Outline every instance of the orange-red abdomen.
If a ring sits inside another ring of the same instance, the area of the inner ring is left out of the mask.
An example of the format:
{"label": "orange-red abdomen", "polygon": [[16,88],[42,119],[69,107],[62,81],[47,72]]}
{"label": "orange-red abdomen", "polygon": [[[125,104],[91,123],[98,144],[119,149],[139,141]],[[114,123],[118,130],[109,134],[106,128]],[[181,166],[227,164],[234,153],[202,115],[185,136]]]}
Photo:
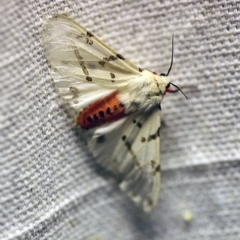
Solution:
{"label": "orange-red abdomen", "polygon": [[86,108],[78,115],[77,120],[77,124],[81,126],[81,128],[83,128],[87,129],[102,125],[106,123],[112,122],[117,120],[127,115],[125,111],[124,105],[120,102],[117,96],[117,92],[113,92],[113,93],[109,95],[104,98],[97,101]]}

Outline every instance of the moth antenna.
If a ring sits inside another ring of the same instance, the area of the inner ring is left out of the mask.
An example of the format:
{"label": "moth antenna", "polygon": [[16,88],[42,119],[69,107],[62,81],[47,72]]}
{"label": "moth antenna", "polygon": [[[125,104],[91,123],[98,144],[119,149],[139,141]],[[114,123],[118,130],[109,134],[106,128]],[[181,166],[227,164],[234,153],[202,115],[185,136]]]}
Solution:
{"label": "moth antenna", "polygon": [[178,89],[185,97],[187,100],[188,98],[180,88],[176,85],[172,83],[169,83]]}
{"label": "moth antenna", "polygon": [[173,60],[174,48],[174,34],[172,34],[172,53],[170,66],[168,71],[166,75],[167,76],[168,76],[171,70],[173,64]]}

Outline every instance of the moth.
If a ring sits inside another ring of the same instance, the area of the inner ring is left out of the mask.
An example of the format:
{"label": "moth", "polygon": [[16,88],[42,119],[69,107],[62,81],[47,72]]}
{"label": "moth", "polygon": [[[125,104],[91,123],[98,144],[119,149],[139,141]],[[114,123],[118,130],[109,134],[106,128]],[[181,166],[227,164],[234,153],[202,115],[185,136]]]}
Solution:
{"label": "moth", "polygon": [[80,128],[88,130],[91,134],[87,145],[98,163],[110,172],[121,177],[120,188],[139,206],[146,212],[151,211],[158,201],[160,189],[160,178],[161,174],[160,155],[161,103],[166,92],[171,91],[170,85],[174,86],[181,91],[178,87],[170,82],[169,75],[172,65],[172,60],[167,74],[158,75],[147,70],[141,69],[104,43],[91,33],[67,16],[57,14],[43,22],[42,33],[42,38],[45,55],[48,62],[51,67],[51,74],[60,95],[76,112],[76,123]]}

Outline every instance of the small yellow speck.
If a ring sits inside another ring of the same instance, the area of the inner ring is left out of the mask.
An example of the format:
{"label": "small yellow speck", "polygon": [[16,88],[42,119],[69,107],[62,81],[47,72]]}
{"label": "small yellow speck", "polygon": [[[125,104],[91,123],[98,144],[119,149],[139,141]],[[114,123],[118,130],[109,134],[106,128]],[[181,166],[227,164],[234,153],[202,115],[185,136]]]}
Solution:
{"label": "small yellow speck", "polygon": [[192,213],[188,210],[186,210],[183,214],[183,218],[186,223],[187,223],[191,222],[193,217]]}

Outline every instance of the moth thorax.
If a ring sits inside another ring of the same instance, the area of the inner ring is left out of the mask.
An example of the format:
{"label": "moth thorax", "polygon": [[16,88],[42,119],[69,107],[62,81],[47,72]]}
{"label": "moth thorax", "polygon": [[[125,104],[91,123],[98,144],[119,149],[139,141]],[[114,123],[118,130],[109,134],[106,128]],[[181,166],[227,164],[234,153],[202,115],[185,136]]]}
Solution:
{"label": "moth thorax", "polygon": [[156,75],[149,71],[145,70],[142,72],[142,76],[137,79],[138,81],[134,82],[129,88],[129,90],[124,92],[125,93],[120,94],[120,98],[122,102],[124,102],[127,112],[133,112],[139,110],[148,110],[156,106],[159,106],[163,98],[164,94],[166,90],[166,87],[169,82],[169,78],[167,77]]}

